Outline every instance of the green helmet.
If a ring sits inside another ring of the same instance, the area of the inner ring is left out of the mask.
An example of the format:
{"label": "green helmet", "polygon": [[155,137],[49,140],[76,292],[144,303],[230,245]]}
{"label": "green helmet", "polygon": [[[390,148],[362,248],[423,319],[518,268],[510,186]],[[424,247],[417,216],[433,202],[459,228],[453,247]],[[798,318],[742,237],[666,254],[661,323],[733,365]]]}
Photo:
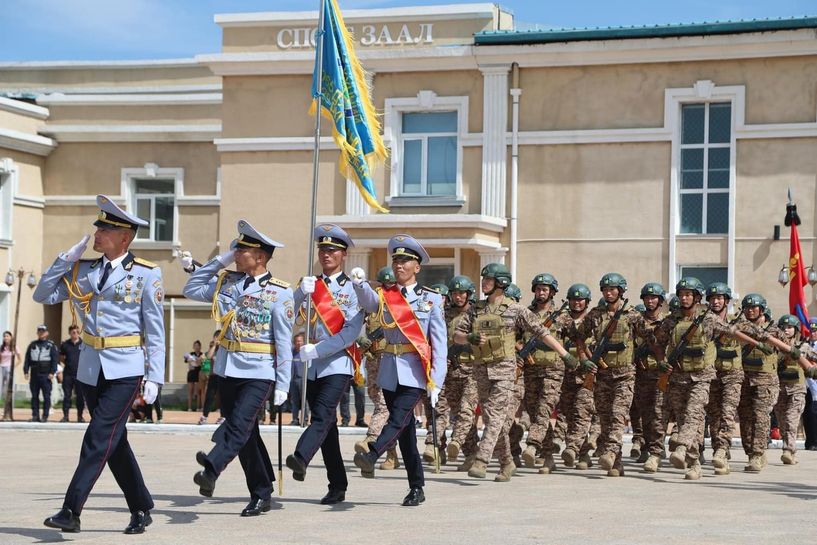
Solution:
{"label": "green helmet", "polygon": [[668,304],[670,311],[676,311],[680,309],[680,299],[675,295],[673,294],[669,296]]}
{"label": "green helmet", "polygon": [[642,313],[646,312],[646,306],[642,303],[640,303],[634,306],[634,309],[640,313]]}
{"label": "green helmet", "polygon": [[745,296],[742,300],[741,307],[745,309],[752,306],[759,306],[762,310],[765,315],[767,308],[767,302],[765,298],[761,295],[757,293],[750,293]]}
{"label": "green helmet", "polygon": [[443,296],[447,296],[449,290],[447,285],[443,283],[436,283],[430,286],[430,288]]}
{"label": "green helmet", "polygon": [[376,280],[381,283],[396,283],[396,277],[391,267],[387,266],[380,269],[377,274]]}
{"label": "green helmet", "polygon": [[536,285],[542,285],[549,286],[555,294],[558,292],[558,282],[556,278],[549,273],[539,273],[532,279],[531,284],[531,291],[535,290]]}
{"label": "green helmet", "polygon": [[627,290],[627,281],[621,274],[613,272],[614,273],[608,273],[603,276],[600,281],[599,288],[609,287],[618,287],[622,293]]}
{"label": "green helmet", "polygon": [[601,309],[603,309],[607,308],[607,303],[604,298],[600,298],[597,304],[597,307]]}
{"label": "green helmet", "polygon": [[698,279],[694,277],[682,277],[678,282],[675,287],[675,292],[678,296],[678,292],[682,289],[690,290],[696,293],[701,297],[704,297],[706,291],[705,287],[702,282]]}
{"label": "green helmet", "polygon": [[475,291],[475,287],[473,283],[469,277],[461,275],[456,275],[449,281],[447,286],[449,291],[465,291],[472,295]]}
{"label": "green helmet", "polygon": [[587,285],[580,283],[571,285],[568,289],[567,298],[570,299],[584,299],[589,302],[591,299],[591,293],[590,289]]}
{"label": "green helmet", "polygon": [[777,325],[782,328],[787,327],[793,327],[798,330],[800,329],[801,323],[797,317],[793,315],[789,314],[783,314],[779,319]]}
{"label": "green helmet", "polygon": [[772,315],[771,309],[767,307],[764,311],[764,316],[768,322],[771,322],[773,318]]}
{"label": "green helmet", "polygon": [[521,301],[522,294],[521,290],[516,284],[512,283],[505,289],[505,294],[513,299],[517,302]]}
{"label": "green helmet", "polygon": [[726,283],[720,282],[714,282],[707,287],[706,292],[706,296],[708,300],[711,296],[720,295],[724,296],[727,300],[731,300],[732,294],[730,287]]}
{"label": "green helmet", "polygon": [[649,295],[654,295],[659,297],[663,301],[666,297],[666,293],[662,285],[654,282],[651,282],[644,285],[641,290],[640,297],[642,298]]}
{"label": "green helmet", "polygon": [[480,275],[484,278],[495,278],[497,287],[504,289],[508,287],[511,284],[512,280],[511,274],[508,268],[504,264],[496,263],[491,263],[482,268]]}

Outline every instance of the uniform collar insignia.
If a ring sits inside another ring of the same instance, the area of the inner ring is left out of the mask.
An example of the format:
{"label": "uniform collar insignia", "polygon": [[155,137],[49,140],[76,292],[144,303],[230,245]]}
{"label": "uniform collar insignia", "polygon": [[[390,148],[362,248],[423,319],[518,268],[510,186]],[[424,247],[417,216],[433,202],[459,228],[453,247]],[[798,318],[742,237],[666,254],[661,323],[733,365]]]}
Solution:
{"label": "uniform collar insignia", "polygon": [[345,284],[349,279],[349,277],[344,273],[346,272],[340,272],[342,273],[338,276],[337,281],[340,286],[344,286]]}
{"label": "uniform collar insignia", "polygon": [[122,262],[123,269],[128,271],[132,268],[135,256],[132,252],[128,252],[128,253]]}
{"label": "uniform collar insignia", "polygon": [[268,272],[260,279],[259,280],[259,284],[261,287],[265,287],[269,282],[271,278],[271,274],[272,273]]}

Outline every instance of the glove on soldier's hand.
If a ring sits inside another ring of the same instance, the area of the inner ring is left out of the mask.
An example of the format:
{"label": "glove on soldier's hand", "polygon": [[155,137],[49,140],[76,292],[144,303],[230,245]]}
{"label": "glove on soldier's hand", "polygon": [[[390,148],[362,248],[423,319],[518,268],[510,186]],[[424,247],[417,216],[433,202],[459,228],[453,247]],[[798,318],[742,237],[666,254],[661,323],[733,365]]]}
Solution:
{"label": "glove on soldier's hand", "polygon": [[817,366],[812,366],[806,369],[805,368],[804,373],[807,378],[816,379],[817,379]]}
{"label": "glove on soldier's hand", "polygon": [[789,354],[790,354],[791,358],[795,359],[799,359],[802,354],[800,349],[798,347],[794,346],[795,347],[792,347]]}
{"label": "glove on soldier's hand", "polygon": [[663,373],[667,373],[671,372],[672,368],[672,367],[668,362],[664,361],[659,361],[657,364],[658,369]]}
{"label": "glove on soldier's hand", "polygon": [[78,243],[73,246],[68,250],[62,254],[62,258],[66,261],[72,263],[78,262],[86,248],[87,244],[90,239],[90,235],[85,235]]}
{"label": "glove on soldier's hand", "polygon": [[597,371],[598,367],[595,363],[588,359],[582,359],[580,363],[582,367],[585,372],[595,373]]}
{"label": "glove on soldier's hand", "polygon": [[315,289],[316,281],[316,277],[312,276],[307,276],[302,278],[300,286],[303,293],[308,295],[314,293]]}
{"label": "glove on soldier's hand", "polygon": [[143,389],[143,398],[146,404],[153,404],[156,400],[158,396],[158,384],[154,382],[150,381],[145,381]]}
{"label": "glove on soldier's hand", "polygon": [[758,342],[755,347],[755,348],[759,350],[765,354],[768,355],[773,353],[775,349],[771,346],[767,344],[762,342]]}
{"label": "glove on soldier's hand", "polygon": [[366,278],[365,273],[363,269],[359,267],[354,267],[350,273],[351,278],[353,283],[357,285],[361,284]]}
{"label": "glove on soldier's hand", "polygon": [[479,346],[481,339],[481,335],[477,333],[473,332],[467,335],[467,341],[471,344],[475,346]]}
{"label": "glove on soldier's hand", "polygon": [[287,399],[289,393],[276,389],[274,392],[273,403],[275,406],[279,406],[283,404]]}
{"label": "glove on soldier's hand", "polygon": [[561,358],[565,364],[566,368],[571,371],[576,369],[579,365],[579,362],[576,357],[571,354],[567,351]]}

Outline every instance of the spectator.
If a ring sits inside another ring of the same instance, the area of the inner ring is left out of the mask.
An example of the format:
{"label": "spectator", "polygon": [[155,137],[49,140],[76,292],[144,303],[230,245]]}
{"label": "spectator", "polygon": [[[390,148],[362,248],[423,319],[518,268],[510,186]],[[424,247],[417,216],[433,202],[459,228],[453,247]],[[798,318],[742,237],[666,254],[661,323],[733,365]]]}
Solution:
{"label": "spectator", "polygon": [[11,331],[4,331],[2,339],[2,343],[0,346],[0,399],[5,399],[6,394],[8,387],[8,382],[10,378],[11,367],[18,362],[21,357],[14,341]]}
{"label": "spectator", "polygon": [[63,392],[63,417],[61,422],[69,422],[69,413],[72,403],[72,392],[76,391],[77,418],[77,422],[85,422],[83,415],[85,405],[84,398],[80,384],[77,380],[77,375],[80,352],[82,348],[83,342],[80,337],[78,325],[71,325],[68,330],[69,334],[69,339],[65,340],[60,347],[60,359],[64,367],[61,373],[61,380]]}
{"label": "spectator", "polygon": [[203,410],[206,399],[206,394],[210,377],[212,373],[212,358],[209,354],[215,343],[214,341],[211,341],[207,353],[203,354],[201,360],[201,364],[199,373],[198,390],[198,399],[200,400],[199,404],[201,405]]}
{"label": "spectator", "polygon": [[145,405],[146,414],[145,423],[154,423],[153,415],[154,407],[156,412],[156,423],[162,423],[163,416],[162,401],[162,384],[158,384],[158,393],[154,403]]}
{"label": "spectator", "polygon": [[[220,335],[221,330],[216,330],[210,343],[208,352],[206,356],[211,360],[211,372],[208,381],[203,405],[202,414],[197,424],[201,425],[205,424],[210,413],[215,403],[219,404],[220,413],[221,411],[220,401],[218,397],[219,382],[221,377],[214,372],[216,357],[219,347],[216,341]],[[224,420],[223,411],[215,424],[220,425]]]}
{"label": "spectator", "polygon": [[[806,400],[803,416],[803,424],[805,436],[805,450],[817,451],[817,383],[814,379],[806,378],[807,387]],[[811,318],[809,322],[809,328],[811,332],[810,341],[810,345],[817,350],[817,318]]]}
{"label": "spectator", "polygon": [[[292,371],[290,385],[290,402],[292,415],[292,419],[290,425],[300,426],[303,378],[305,369],[304,365],[299,356],[299,351],[305,341],[304,333],[299,333],[294,336],[292,346],[293,350]],[[308,422],[308,407],[304,420]]]}
{"label": "spectator", "polygon": [[184,359],[188,366],[187,380],[188,392],[188,406],[187,411],[190,412],[194,410],[191,407],[194,396],[196,399],[196,412],[200,409],[199,405],[202,405],[201,400],[197,393],[200,371],[202,360],[201,344],[199,340],[193,342],[193,351],[185,355]]}
{"label": "spectator", "polygon": [[[29,381],[32,398],[31,402],[32,416],[30,422],[46,422],[50,413],[52,381],[57,371],[59,357],[57,348],[53,342],[48,339],[49,333],[46,325],[38,325],[37,330],[37,340],[31,342],[27,349],[24,364],[24,377]],[[39,396],[42,391],[43,398],[43,412],[41,417],[39,413]]]}

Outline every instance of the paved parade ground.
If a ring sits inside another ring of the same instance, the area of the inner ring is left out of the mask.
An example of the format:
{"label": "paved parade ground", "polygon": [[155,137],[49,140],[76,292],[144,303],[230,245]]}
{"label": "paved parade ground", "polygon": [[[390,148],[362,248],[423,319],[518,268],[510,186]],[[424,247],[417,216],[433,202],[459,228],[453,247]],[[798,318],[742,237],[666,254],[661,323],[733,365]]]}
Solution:
{"label": "paved parade ground", "polygon": [[[416,509],[399,506],[407,488],[404,471],[378,471],[374,480],[362,479],[351,462],[356,434],[340,435],[350,479],[346,502],[332,507],[317,504],[327,488],[319,454],[304,482],[296,482],[284,467],[284,497],[273,496],[273,511],[253,519],[237,516],[248,500],[243,475],[237,460],[221,476],[212,499],[200,497],[191,477],[198,468],[193,457],[197,450],[210,448],[209,433],[214,427],[142,431],[144,426],[130,428],[129,436],[155,502],[153,524],[143,536],[122,536],[121,532],[130,519],[123,497],[109,471],[105,469],[82,513],[82,534],[63,534],[42,526],[43,519],[57,511],[77,458],[83,431],[76,425],[59,429],[14,429],[0,424],[3,468],[0,474],[0,544],[59,542],[194,544],[450,544],[693,543],[697,545],[733,543],[813,542],[813,524],[817,493],[817,452],[799,452],[800,465],[785,468],[779,460],[780,450],[769,450],[769,467],[758,475],[742,473],[746,458],[739,448],[732,448],[732,475],[715,478],[708,463],[702,481],[686,482],[681,472],[665,466],[657,475],[647,475],[628,460],[625,478],[606,478],[597,467],[585,472],[560,468],[556,474],[546,476],[525,468],[509,483],[475,480],[447,465],[439,476],[426,471],[426,502]],[[270,426],[262,430],[268,448],[277,468],[276,436]],[[294,427],[284,434],[284,455],[291,453],[299,434]]]}

